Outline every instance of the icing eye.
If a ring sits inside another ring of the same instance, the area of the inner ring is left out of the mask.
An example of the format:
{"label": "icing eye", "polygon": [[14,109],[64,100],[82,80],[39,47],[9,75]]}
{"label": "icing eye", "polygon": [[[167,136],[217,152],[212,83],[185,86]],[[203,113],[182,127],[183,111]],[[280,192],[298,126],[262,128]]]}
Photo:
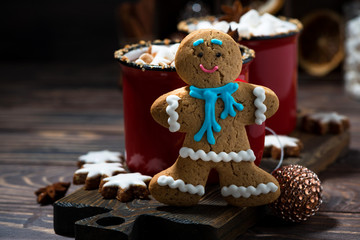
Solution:
{"label": "icing eye", "polygon": [[196,55],[200,58],[203,56],[203,53],[201,52]]}
{"label": "icing eye", "polygon": [[222,55],[219,51],[217,54],[216,52],[216,57],[221,57]]}

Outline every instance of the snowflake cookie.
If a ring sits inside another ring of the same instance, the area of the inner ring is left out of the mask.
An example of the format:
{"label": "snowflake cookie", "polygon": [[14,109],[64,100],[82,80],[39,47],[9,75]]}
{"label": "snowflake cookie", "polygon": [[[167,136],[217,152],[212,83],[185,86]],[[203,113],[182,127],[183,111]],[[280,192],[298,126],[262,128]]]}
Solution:
{"label": "snowflake cookie", "polygon": [[85,184],[85,189],[88,190],[96,189],[99,187],[101,179],[119,174],[120,173],[125,173],[126,171],[120,163],[97,163],[95,164],[85,164],[79,169],[75,171],[73,178],[73,183],[78,185],[81,184]]}
{"label": "snowflake cookie", "polygon": [[301,150],[303,149],[303,145],[301,141],[297,138],[283,135],[278,135],[277,137],[272,135],[266,135],[265,138],[264,150],[263,157],[270,157],[274,159],[280,159],[281,153],[281,149],[280,142],[284,150],[284,158],[291,157],[299,157],[300,155]]}
{"label": "snowflake cookie", "polygon": [[103,197],[109,199],[116,198],[122,202],[127,202],[132,200],[136,198],[143,199],[148,199],[149,192],[148,187],[149,181],[150,183],[151,177],[149,176],[143,175],[139,173],[125,173],[123,174],[119,174],[115,176],[105,178],[101,181],[99,189]]}
{"label": "snowflake cookie", "polygon": [[318,134],[323,135],[327,133],[338,134],[342,133],[348,129],[349,129],[350,125],[350,123],[348,117],[339,114],[335,112],[318,112],[320,113],[316,113],[305,115],[302,119],[302,126],[301,126],[304,131]]}
{"label": "snowflake cookie", "polygon": [[105,150],[101,151],[89,151],[87,154],[79,156],[77,164],[79,168],[83,166],[82,165],[86,164],[103,163],[123,163],[124,161],[124,157],[122,153]]}

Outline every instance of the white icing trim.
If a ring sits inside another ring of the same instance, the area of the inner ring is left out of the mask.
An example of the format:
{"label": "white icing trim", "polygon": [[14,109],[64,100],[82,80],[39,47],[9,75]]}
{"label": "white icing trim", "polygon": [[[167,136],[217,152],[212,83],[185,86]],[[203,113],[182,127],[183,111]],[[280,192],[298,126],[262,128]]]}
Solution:
{"label": "white icing trim", "polygon": [[87,178],[94,178],[98,176],[104,175],[111,176],[116,172],[126,172],[126,171],[120,163],[96,163],[94,164],[85,164],[79,169],[75,171],[75,174],[87,174]]}
{"label": "white icing trim", "polygon": [[257,195],[263,194],[267,194],[270,192],[276,192],[278,188],[273,182],[266,183],[268,184],[261,183],[255,188],[254,186],[250,186],[246,187],[242,186],[239,187],[235,185],[231,185],[227,188],[226,186],[222,187],[221,192],[222,196],[226,197],[231,195],[232,197],[236,198],[245,197],[243,198],[248,198],[252,195],[259,196]]}
{"label": "white icing trim", "polygon": [[132,186],[141,186],[146,187],[145,181],[149,181],[152,177],[140,174],[141,173],[123,173],[125,174],[120,174],[113,176],[105,178],[102,180],[106,183],[102,186],[105,187],[119,187],[125,190],[129,189]]}
{"label": "white icing trim", "polygon": [[342,120],[346,119],[346,117],[335,112],[331,112],[327,113],[316,113],[309,116],[309,118],[314,120],[318,120],[322,123],[328,123],[330,122],[341,123]]}
{"label": "white icing trim", "polygon": [[163,175],[158,178],[157,183],[161,186],[168,186],[173,189],[177,188],[178,189],[182,192],[187,192],[191,194],[196,194],[200,196],[204,195],[205,191],[204,186],[200,185],[195,186],[191,184],[185,184],[183,180],[179,179],[175,180],[170,176],[167,176]]}
{"label": "white icing trim", "polygon": [[218,154],[213,151],[211,151],[207,153],[206,154],[204,150],[197,150],[196,153],[193,149],[186,147],[182,147],[179,152],[180,156],[183,158],[189,157],[193,160],[197,160],[200,159],[204,161],[208,161],[219,162],[221,161],[226,162],[232,161],[236,162],[247,161],[255,161],[256,158],[253,151],[250,149],[246,150],[248,151],[243,151],[243,150],[237,153],[236,152],[232,152],[228,153],[222,152],[218,153]]}
{"label": "white icing trim", "polygon": [[265,91],[262,87],[257,87],[253,90],[253,94],[257,97],[254,102],[254,104],[257,108],[257,110],[255,112],[255,118],[256,116],[255,122],[257,125],[261,125],[266,119],[266,116],[263,114],[266,112],[267,108],[263,103],[264,102],[266,98]]}
{"label": "white icing trim", "polygon": [[174,95],[169,95],[166,99],[166,101],[168,104],[167,108],[166,106],[166,111],[169,116],[168,121],[169,126],[169,130],[172,132],[175,132],[179,130],[180,129],[180,125],[177,121],[179,117],[178,113],[175,111],[178,107],[179,105],[178,101],[181,99],[178,96]]}

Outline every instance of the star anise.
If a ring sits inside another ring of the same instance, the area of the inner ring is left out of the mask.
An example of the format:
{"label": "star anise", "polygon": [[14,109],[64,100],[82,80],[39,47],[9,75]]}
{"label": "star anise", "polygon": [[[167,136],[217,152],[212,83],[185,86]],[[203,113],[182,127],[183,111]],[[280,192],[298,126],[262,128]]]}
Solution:
{"label": "star anise", "polygon": [[42,188],[39,188],[36,192],[35,190],[35,194],[37,197],[37,202],[41,204],[42,205],[52,204],[53,203],[57,200],[65,196],[65,195],[67,191],[70,186],[70,182],[57,182],[55,183]]}
{"label": "star anise", "polygon": [[232,6],[225,5],[221,5],[221,10],[226,14],[218,19],[221,21],[224,21],[222,20],[229,22],[233,21],[238,22],[241,16],[251,9],[248,7],[243,7],[243,6],[239,0],[235,0]]}
{"label": "star anise", "polygon": [[233,38],[236,42],[241,40],[241,38],[238,33],[237,29],[232,31],[229,27],[228,33],[227,31],[227,34]]}

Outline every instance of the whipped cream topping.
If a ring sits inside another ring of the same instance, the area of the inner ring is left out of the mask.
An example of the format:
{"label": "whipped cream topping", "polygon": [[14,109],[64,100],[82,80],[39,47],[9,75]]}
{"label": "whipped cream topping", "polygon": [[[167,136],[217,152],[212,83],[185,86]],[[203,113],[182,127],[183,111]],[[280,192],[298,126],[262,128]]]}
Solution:
{"label": "whipped cream topping", "polygon": [[230,30],[233,31],[237,30],[239,35],[244,38],[257,37],[264,36],[268,36],[287,33],[291,31],[297,31],[298,27],[297,25],[288,21],[282,20],[268,13],[261,15],[256,10],[252,9],[246,13],[240,18],[239,22],[232,22],[220,21],[216,20],[212,22],[206,20],[200,21],[196,23],[192,23],[187,26],[190,32],[201,29],[214,29],[222,31],[226,33]]}

